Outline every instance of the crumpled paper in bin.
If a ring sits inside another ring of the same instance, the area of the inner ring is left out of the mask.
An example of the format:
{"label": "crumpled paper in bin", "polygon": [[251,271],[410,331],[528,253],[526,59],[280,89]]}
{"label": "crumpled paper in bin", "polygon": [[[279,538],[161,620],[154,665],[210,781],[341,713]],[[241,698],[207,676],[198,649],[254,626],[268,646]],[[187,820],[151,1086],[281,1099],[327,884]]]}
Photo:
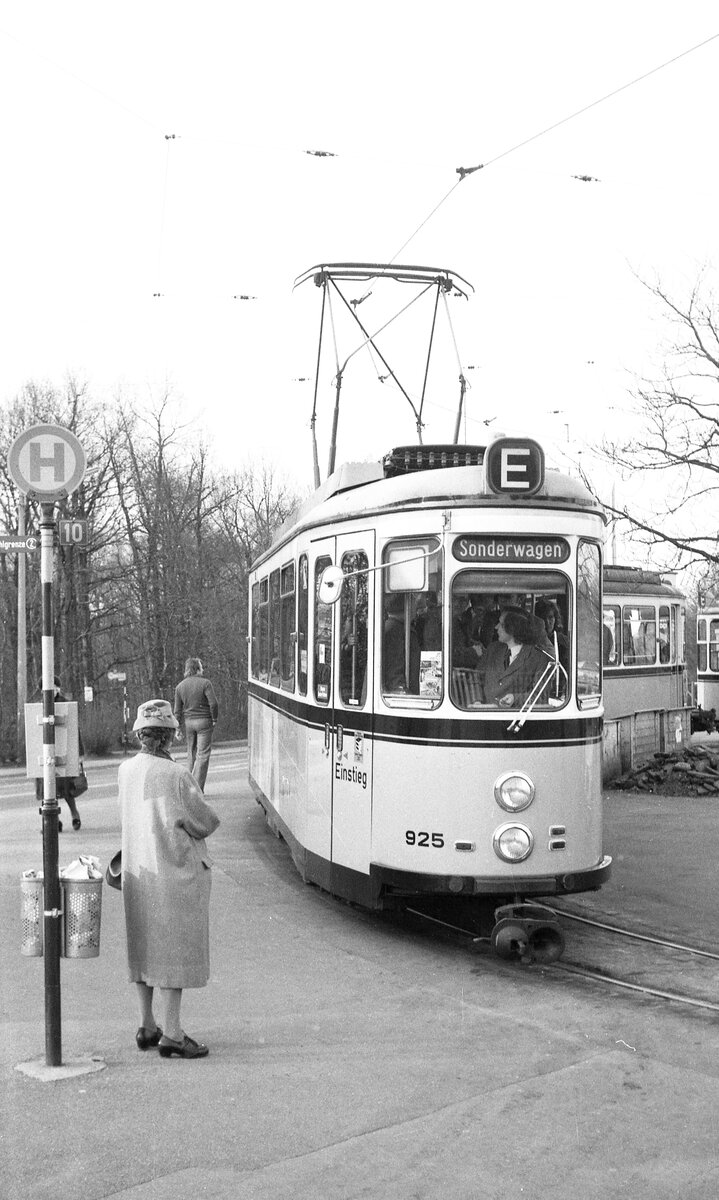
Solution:
{"label": "crumpled paper in bin", "polygon": [[37,870],[35,869],[30,869],[22,872],[21,879],[24,880],[38,880],[42,881],[44,878],[44,874],[42,869]]}
{"label": "crumpled paper in bin", "polygon": [[102,872],[99,860],[95,857],[87,855],[81,855],[67,866],[61,869],[59,873],[61,878],[71,880],[77,880],[98,879],[102,878]]}

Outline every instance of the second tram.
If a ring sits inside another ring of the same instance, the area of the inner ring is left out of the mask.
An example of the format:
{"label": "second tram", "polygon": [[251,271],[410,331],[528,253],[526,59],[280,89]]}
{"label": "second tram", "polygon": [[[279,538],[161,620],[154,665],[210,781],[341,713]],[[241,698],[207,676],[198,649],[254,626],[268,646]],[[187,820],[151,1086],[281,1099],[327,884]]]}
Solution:
{"label": "second tram", "polygon": [[641,568],[608,564],[604,569],[603,636],[604,693],[605,718],[613,719],[651,710],[677,710],[686,706],[686,667],[685,644],[686,607],[684,595],[670,579],[658,572]]}
{"label": "second tram", "polygon": [[696,698],[698,708],[708,712],[712,710],[719,711],[719,607],[707,607],[700,608],[697,614],[697,675]]}
{"label": "second tram", "polygon": [[286,840],[303,879],[372,910],[396,906],[421,896],[483,897],[520,906],[526,898],[597,889],[608,876],[611,862],[602,850],[602,572],[603,512],[581,482],[545,468],[542,448],[530,439],[500,438],[488,447],[414,446],[392,452],[383,462],[347,465],[332,474],[254,565],[250,582],[249,772],[251,784],[272,828]]}

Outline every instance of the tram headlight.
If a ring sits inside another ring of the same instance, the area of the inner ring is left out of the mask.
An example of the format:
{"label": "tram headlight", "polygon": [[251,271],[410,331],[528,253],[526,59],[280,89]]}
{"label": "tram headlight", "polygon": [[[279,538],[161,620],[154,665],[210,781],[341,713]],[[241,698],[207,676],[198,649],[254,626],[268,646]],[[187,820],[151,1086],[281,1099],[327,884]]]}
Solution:
{"label": "tram headlight", "polygon": [[494,787],[494,796],[498,805],[506,811],[512,813],[523,811],[532,803],[535,795],[535,787],[531,780],[523,772],[511,771],[503,774],[496,781]]}
{"label": "tram headlight", "polygon": [[532,851],[534,839],[532,833],[526,826],[517,824],[507,824],[498,828],[493,835],[493,848],[498,857],[507,862],[516,863],[524,861]]}

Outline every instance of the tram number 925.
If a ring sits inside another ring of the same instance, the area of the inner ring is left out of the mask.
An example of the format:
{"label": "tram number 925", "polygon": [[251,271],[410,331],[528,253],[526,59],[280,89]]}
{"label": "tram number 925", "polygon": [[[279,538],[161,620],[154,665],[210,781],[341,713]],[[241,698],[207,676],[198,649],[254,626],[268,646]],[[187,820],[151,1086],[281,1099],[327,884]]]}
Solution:
{"label": "tram number 925", "polygon": [[429,847],[440,848],[444,846],[444,836],[442,833],[408,830],[405,833],[405,838],[407,845],[412,846]]}

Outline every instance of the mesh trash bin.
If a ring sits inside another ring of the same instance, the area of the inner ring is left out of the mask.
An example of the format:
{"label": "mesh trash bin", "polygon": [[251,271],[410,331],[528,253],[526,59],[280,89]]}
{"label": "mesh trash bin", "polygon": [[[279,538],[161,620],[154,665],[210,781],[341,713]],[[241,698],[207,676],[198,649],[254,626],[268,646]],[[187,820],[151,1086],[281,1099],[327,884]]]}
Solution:
{"label": "mesh trash bin", "polygon": [[21,877],[21,929],[22,933],[21,954],[27,956],[43,956],[43,933],[44,915],[43,880],[42,876]]}
{"label": "mesh trash bin", "polygon": [[67,958],[89,958],[99,956],[103,877],[96,879],[76,879],[60,878],[64,912],[63,923],[64,936],[62,954]]}

